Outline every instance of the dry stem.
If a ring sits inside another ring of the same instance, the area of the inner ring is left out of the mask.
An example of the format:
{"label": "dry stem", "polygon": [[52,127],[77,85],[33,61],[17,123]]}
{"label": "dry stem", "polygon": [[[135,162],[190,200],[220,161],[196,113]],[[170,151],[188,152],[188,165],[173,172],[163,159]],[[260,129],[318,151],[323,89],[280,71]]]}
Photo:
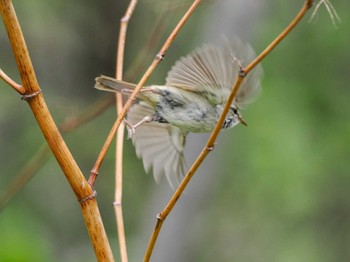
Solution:
{"label": "dry stem", "polygon": [[239,88],[246,75],[271,52],[274,47],[277,46],[280,41],[286,37],[289,33],[300,21],[307,11],[312,5],[313,0],[307,0],[299,12],[293,20],[271,44],[254,60],[245,68],[241,68],[239,75],[233,87],[230,95],[221,116],[208,141],[206,145],[190,169],[166,206],[162,212],[157,215],[157,221],[153,233],[151,237],[144,257],[144,262],[149,261],[151,256],[157,239],[164,221],[167,217],[175,205],[182,194],[187,185],[193,176],[200,165],[208,154],[213,150],[215,141],[220,131],[228,111]]}
{"label": "dry stem", "polygon": [[127,101],[124,106],[112,128],[95,163],[92,169],[88,183],[93,186],[99,170],[104,158],[113,139],[116,132],[124,118],[128,110],[133,103],[136,99],[137,95],[146,82],[149,78],[157,66],[163,59],[167,50],[178,34],[181,29],[187,21],[201,1],[202,0],[195,0],[189,8],[167,39],[151,64],[139,82]]}
{"label": "dry stem", "polygon": [[102,222],[96,200],[93,196],[93,192],[91,188],[88,184],[71,154],[62,138],[60,133],[51,116],[39,87],[26,44],[11,0],[0,0],[0,10],[9,38],[12,47],[24,90],[24,94],[41,130],[44,135],[46,140],[57,160],[61,168],[72,188],[78,200],[82,200],[86,199],[86,201],[80,201],[80,204],[87,229],[95,251],[96,256],[99,261],[114,261],[114,260]]}
{"label": "dry stem", "polygon": [[[122,262],[127,262],[128,260],[126,242],[125,237],[125,232],[123,219],[122,204],[122,180],[123,174],[122,170],[123,142],[125,128],[124,127],[124,123],[123,122],[117,132],[116,153],[116,179],[115,194],[114,205],[116,217],[118,235],[120,252]],[[122,80],[124,55],[126,35],[128,23],[135,8],[138,0],[131,0],[125,14],[120,21],[120,30],[119,35],[118,48],[116,60],[116,79]],[[116,106],[118,116],[122,110],[123,104],[122,95],[118,93],[116,95]]]}

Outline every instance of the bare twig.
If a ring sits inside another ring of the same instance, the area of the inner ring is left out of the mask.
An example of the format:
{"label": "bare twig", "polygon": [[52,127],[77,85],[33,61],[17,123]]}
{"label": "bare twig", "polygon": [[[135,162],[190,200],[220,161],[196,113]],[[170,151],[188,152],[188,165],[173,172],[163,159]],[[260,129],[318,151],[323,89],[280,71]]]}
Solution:
{"label": "bare twig", "polygon": [[103,225],[95,197],[95,194],[88,184],[71,154],[51,116],[41,92],[29,54],[14,8],[11,0],[0,0],[0,10],[9,38],[22,82],[24,92],[22,96],[28,103],[46,140],[80,203],[83,216],[96,256],[99,261],[114,261],[113,257]]}
{"label": "bare twig", "polygon": [[17,83],[13,80],[6,74],[4,73],[2,69],[0,69],[0,78],[2,79],[16,91],[19,93],[23,95],[25,93],[25,89],[21,85]]}
{"label": "bare twig", "polygon": [[[121,123],[120,127],[117,132],[116,153],[116,171],[115,194],[114,205],[116,217],[118,235],[120,252],[122,262],[128,262],[126,241],[125,238],[125,232],[123,219],[122,204],[122,182],[123,174],[122,170],[123,150],[123,141],[125,128],[124,127],[124,123]],[[118,46],[117,50],[116,65],[116,79],[122,80],[123,70],[124,52],[125,48],[126,34],[129,21],[137,4],[137,0],[131,0],[125,14],[120,21],[120,28]],[[122,112],[123,104],[122,95],[118,93],[116,95],[116,107],[118,115]]]}
{"label": "bare twig", "polygon": [[146,82],[149,78],[157,66],[163,59],[167,50],[191,15],[202,0],[195,0],[193,3],[179,22],[165,42],[153,61],[139,82],[127,101],[124,106],[112,128],[93,167],[91,171],[89,180],[89,184],[93,186],[99,170],[104,158],[113,139],[116,132],[124,118],[128,110],[135,100],[137,95]]}
{"label": "bare twig", "polygon": [[207,143],[179,186],[166,206],[162,212],[157,215],[157,221],[153,233],[151,237],[144,257],[144,261],[149,261],[162,226],[165,220],[175,205],[182,194],[187,185],[195,173],[198,168],[205,158],[214,148],[214,144],[217,137],[220,131],[227,114],[234,98],[240,86],[243,81],[245,76],[263,59],[264,59],[281,40],[286,37],[291,30],[296,26],[307,11],[311,7],[313,0],[307,0],[297,15],[293,20],[286,28],[264,51],[253,61],[245,68],[241,68],[239,75],[233,87],[230,95],[224,109],[222,114]]}
{"label": "bare twig", "polygon": [[332,4],[329,0],[320,0],[315,7],[314,11],[313,11],[309,21],[310,22],[313,20],[317,13],[319,9],[322,4],[324,5],[331,19],[332,23],[334,27],[337,27],[337,22],[340,23],[341,21],[341,20],[336,10]]}

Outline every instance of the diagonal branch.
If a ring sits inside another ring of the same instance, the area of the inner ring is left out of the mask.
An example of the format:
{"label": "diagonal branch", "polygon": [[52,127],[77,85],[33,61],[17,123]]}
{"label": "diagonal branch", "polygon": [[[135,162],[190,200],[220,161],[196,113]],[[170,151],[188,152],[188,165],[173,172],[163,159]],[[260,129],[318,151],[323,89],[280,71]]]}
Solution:
{"label": "diagonal branch", "polygon": [[227,114],[235,96],[240,86],[243,81],[245,76],[262,60],[271,52],[273,48],[279,44],[300,21],[307,11],[312,5],[313,0],[307,0],[299,12],[293,20],[271,44],[253,61],[245,68],[241,68],[239,75],[233,87],[230,95],[221,116],[208,141],[206,145],[186,175],[183,180],[162,212],[157,215],[157,221],[153,233],[151,237],[144,257],[144,262],[149,261],[151,256],[157,239],[164,221],[172,210],[185,189],[187,185],[193,176],[200,165],[204,160],[209,153],[214,149],[214,144],[217,137],[220,131]]}
{"label": "diagonal branch", "polygon": [[168,49],[180,31],[201,1],[202,0],[195,0],[181,19],[167,39],[151,64],[139,82],[127,101],[124,106],[112,128],[109,134],[93,167],[90,173],[89,184],[93,186],[99,170],[101,166],[110,145],[113,139],[118,128],[125,117],[128,110],[133,103],[136,99],[137,95],[145,84],[157,66],[163,59]]}

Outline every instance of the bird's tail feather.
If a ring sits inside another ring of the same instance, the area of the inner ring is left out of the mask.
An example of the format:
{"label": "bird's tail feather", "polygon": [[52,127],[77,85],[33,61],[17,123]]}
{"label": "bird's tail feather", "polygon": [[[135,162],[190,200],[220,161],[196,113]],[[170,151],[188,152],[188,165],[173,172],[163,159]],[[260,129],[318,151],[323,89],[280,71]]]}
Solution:
{"label": "bird's tail feather", "polygon": [[122,93],[127,94],[131,93],[131,91],[137,86],[134,84],[123,81],[116,80],[115,78],[109,77],[102,75],[100,76],[95,78],[96,83],[95,84],[95,88],[101,90],[105,91]]}

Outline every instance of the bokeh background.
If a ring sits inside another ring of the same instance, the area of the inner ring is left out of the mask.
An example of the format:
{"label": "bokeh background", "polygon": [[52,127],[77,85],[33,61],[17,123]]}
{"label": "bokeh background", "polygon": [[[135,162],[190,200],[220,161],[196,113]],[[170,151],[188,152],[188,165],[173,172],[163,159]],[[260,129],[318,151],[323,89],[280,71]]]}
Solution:
{"label": "bokeh background", "polygon": [[[261,63],[264,69],[263,91],[259,99],[244,110],[243,114],[249,126],[240,126],[220,134],[216,147],[203,164],[165,223],[151,261],[280,261],[285,262],[316,261],[320,262],[350,261],[350,105],[349,1],[331,0],[342,21],[334,26],[323,5],[313,20],[309,22],[311,11],[291,34]],[[93,89],[95,75],[113,75],[115,70],[116,43],[120,19],[125,10],[128,1],[66,1],[51,1],[32,0],[14,2],[45,99],[57,124],[82,112],[108,95]],[[42,164],[40,170],[0,212],[0,261],[96,261],[83,221],[78,203],[54,158],[50,158]],[[198,9],[170,48],[165,59],[157,68],[149,83],[163,84],[167,72],[176,59],[206,42],[216,42],[224,35],[231,37],[236,35],[253,46],[258,53],[289,23],[304,1],[268,1],[256,0],[240,1],[226,0],[206,3]],[[155,184],[151,174],[146,175],[129,140],[126,140],[124,159],[124,184],[123,207],[130,261],[141,261],[156,220],[156,214],[162,210],[173,192],[165,181],[159,185]],[[26,103],[4,83],[0,81],[0,197],[7,190],[10,183],[43,144],[44,140]],[[129,25],[125,58],[125,79],[134,82],[138,81],[171,30],[183,14],[190,1],[166,1],[144,0],[139,2]],[[63,135],[82,170],[87,176],[115,119],[115,108],[111,106],[85,125]],[[118,244],[113,206],[114,188],[114,153],[112,148],[104,163],[96,184],[97,197],[107,232],[117,261],[119,260]],[[0,22],[0,67],[16,81],[20,82],[4,26]],[[186,155],[190,165],[205,143],[207,135],[189,135]]]}

